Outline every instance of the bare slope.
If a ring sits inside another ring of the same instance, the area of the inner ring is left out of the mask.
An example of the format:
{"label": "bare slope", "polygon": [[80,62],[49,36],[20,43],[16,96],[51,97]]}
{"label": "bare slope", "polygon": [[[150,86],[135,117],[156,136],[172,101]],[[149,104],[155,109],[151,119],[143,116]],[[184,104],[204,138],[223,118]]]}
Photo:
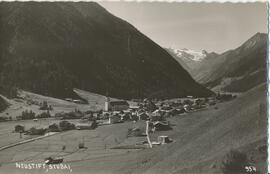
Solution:
{"label": "bare slope", "polygon": [[[150,166],[143,169],[147,171],[142,173],[205,173],[218,173],[219,168],[209,168],[213,163],[217,166],[223,155],[233,148],[245,151],[250,145],[248,153],[252,151],[256,152],[253,157],[256,159],[258,152],[256,149],[258,144],[266,144],[267,129],[266,96],[266,84],[263,84],[249,91],[232,102],[220,105],[218,110],[214,110],[214,109],[188,115],[180,120],[175,120],[177,125],[177,131],[171,135],[176,141],[176,142],[160,149],[161,152],[156,151],[157,155],[150,161],[154,162]],[[266,159],[261,158],[255,162],[255,166],[257,166],[257,170],[265,172],[266,163]]]}
{"label": "bare slope", "polygon": [[[89,108],[92,110],[100,110],[104,109],[104,105],[106,100],[107,100],[107,96],[102,95],[93,93],[88,91],[78,89],[74,89],[74,92],[80,96],[82,98],[88,101]],[[120,100],[122,99],[113,98],[109,97],[110,102],[111,101],[115,101]],[[136,102],[128,101],[127,102],[131,105],[137,105],[137,103]]]}
{"label": "bare slope", "polygon": [[66,112],[70,112],[75,110],[76,109],[83,111],[94,109],[94,106],[90,104],[91,105],[85,104],[78,104],[55,98],[37,94],[31,92],[25,91],[20,91],[19,93],[20,99],[9,99],[5,98],[6,101],[10,104],[8,108],[6,109],[1,113],[0,112],[0,117],[9,117],[11,116],[14,120],[17,116],[21,116],[22,112],[23,111],[27,110],[31,110],[37,114],[44,112],[44,110],[39,110],[40,106],[38,104],[43,102],[45,101],[54,108],[50,112],[53,117],[55,113]]}
{"label": "bare slope", "polygon": [[[56,113],[66,112],[70,112],[76,109],[77,109],[81,111],[86,111],[90,110],[95,111],[99,110],[104,109],[104,105],[106,100],[106,96],[101,95],[82,90],[78,89],[74,89],[74,92],[77,94],[82,98],[88,101],[88,104],[80,104],[72,102],[67,101],[60,99],[47,96],[38,94],[32,92],[20,90],[19,93],[19,97],[21,98],[9,99],[0,95],[0,109],[3,107],[2,113],[1,110],[0,111],[0,117],[7,117],[11,116],[15,120],[16,116],[20,116],[22,112],[23,111],[27,110],[31,110],[35,112],[37,114],[44,112],[44,110],[39,110],[40,106],[37,104],[39,104],[45,101],[54,108],[50,112],[53,117]],[[127,101],[131,105],[136,105],[136,103],[131,101]],[[115,98],[114,98],[110,98],[111,101],[120,100]],[[1,103],[2,101],[2,97],[3,99],[3,103]]]}

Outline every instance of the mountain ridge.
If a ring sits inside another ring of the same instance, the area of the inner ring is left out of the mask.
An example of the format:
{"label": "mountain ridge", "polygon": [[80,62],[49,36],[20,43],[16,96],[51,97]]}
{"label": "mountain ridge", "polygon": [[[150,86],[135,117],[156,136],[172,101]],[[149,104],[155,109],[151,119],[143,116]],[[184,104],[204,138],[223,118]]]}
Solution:
{"label": "mountain ridge", "polygon": [[165,48],[169,54],[177,60],[179,64],[183,66],[192,76],[194,78],[198,72],[195,71],[204,63],[204,62],[213,60],[214,59],[218,56],[218,54],[214,52],[210,52],[209,54],[206,50],[196,51],[188,49],[179,49],[169,48]]}
{"label": "mountain ridge", "polygon": [[[192,61],[187,65],[183,60],[177,61],[181,64],[184,64],[189,72],[195,80],[204,85],[210,88],[214,88],[216,90],[225,90],[231,92],[243,92],[248,90],[257,85],[266,81],[266,68],[267,42],[267,34],[258,32],[255,34],[238,47],[234,49],[229,50],[219,55],[214,53],[207,56],[200,62]],[[172,56],[176,59],[181,59],[181,57]]]}

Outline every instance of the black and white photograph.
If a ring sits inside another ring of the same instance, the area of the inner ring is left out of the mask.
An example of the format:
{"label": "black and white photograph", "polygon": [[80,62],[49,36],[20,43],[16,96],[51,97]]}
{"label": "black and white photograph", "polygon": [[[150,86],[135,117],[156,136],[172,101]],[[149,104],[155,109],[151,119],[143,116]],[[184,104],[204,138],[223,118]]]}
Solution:
{"label": "black and white photograph", "polygon": [[234,3],[203,2],[113,1],[82,1],[78,2],[66,1],[26,1],[0,1],[0,174],[162,174],[267,174],[268,128],[268,6],[267,1]]}

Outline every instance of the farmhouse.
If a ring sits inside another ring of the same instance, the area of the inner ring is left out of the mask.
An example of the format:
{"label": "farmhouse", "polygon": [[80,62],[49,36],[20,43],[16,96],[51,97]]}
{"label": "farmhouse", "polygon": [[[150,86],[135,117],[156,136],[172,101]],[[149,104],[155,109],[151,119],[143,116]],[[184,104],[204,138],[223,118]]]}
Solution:
{"label": "farmhouse", "polygon": [[98,126],[97,125],[96,121],[94,121],[92,122],[84,123],[80,123],[76,124],[76,129],[80,130],[89,129],[94,129]]}
{"label": "farmhouse", "polygon": [[169,124],[169,123],[158,121],[157,121],[153,123],[153,131],[160,131],[171,130],[172,129]]}
{"label": "farmhouse", "polygon": [[136,105],[130,105],[129,108],[131,110],[138,110],[140,107]]}
{"label": "farmhouse", "polygon": [[166,144],[172,142],[172,140],[167,136],[159,136],[158,138],[158,142],[161,144]]}
{"label": "farmhouse", "polygon": [[121,115],[121,120],[126,121],[131,120],[131,113],[125,113]]}
{"label": "farmhouse", "polygon": [[148,120],[149,118],[149,117],[144,111],[143,113],[139,113],[138,116],[139,120]]}
{"label": "farmhouse", "polygon": [[111,115],[109,118],[109,124],[113,124],[121,122],[121,116],[118,114],[114,114],[116,115]]}
{"label": "farmhouse", "polygon": [[127,101],[120,101],[122,100],[116,101],[110,101],[108,97],[107,100],[105,102],[105,111],[121,111],[129,109],[129,105]]}
{"label": "farmhouse", "polygon": [[84,104],[85,102],[79,99],[74,99],[73,102],[79,104]]}
{"label": "farmhouse", "polygon": [[73,102],[73,99],[71,98],[65,98],[66,101]]}

